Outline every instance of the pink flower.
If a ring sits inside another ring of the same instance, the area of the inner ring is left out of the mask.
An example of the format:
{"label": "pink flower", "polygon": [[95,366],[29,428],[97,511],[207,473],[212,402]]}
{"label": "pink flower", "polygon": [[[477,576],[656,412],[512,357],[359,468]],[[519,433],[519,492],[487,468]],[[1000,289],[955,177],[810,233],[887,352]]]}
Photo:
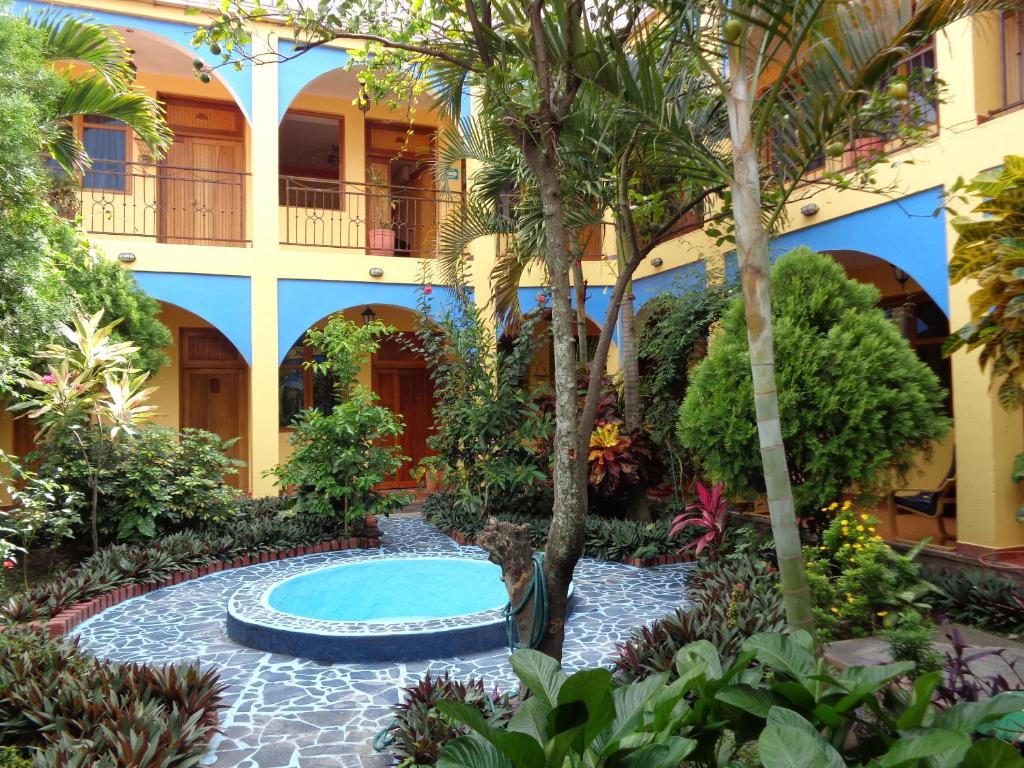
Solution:
{"label": "pink flower", "polygon": [[574,259],[573,266],[576,267],[580,267],[581,265],[581,260],[577,259],[575,261]]}
{"label": "pink flower", "polygon": [[14,569],[16,564],[13,560],[8,558],[3,561],[3,567],[8,570]]}
{"label": "pink flower", "polygon": [[55,383],[55,378],[53,374],[47,374],[41,376],[42,383],[50,385]]}
{"label": "pink flower", "polygon": [[425,295],[429,295],[432,294],[432,286],[430,285],[424,285],[422,289],[422,290]]}
{"label": "pink flower", "polygon": [[540,293],[536,295],[536,300],[538,304],[542,305],[546,303],[547,299],[546,294]]}

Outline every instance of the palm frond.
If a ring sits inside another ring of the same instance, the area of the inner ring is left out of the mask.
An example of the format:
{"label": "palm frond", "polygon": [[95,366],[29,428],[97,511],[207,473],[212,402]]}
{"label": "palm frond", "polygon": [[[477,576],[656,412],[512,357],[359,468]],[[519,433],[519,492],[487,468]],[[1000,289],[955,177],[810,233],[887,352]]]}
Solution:
{"label": "palm frond", "polygon": [[131,54],[122,37],[114,29],[92,23],[88,17],[75,17],[54,12],[48,12],[31,18],[30,24],[46,33],[45,54],[50,62],[75,62],[88,65],[114,89],[121,91],[126,90],[134,80],[134,73],[131,66]]}

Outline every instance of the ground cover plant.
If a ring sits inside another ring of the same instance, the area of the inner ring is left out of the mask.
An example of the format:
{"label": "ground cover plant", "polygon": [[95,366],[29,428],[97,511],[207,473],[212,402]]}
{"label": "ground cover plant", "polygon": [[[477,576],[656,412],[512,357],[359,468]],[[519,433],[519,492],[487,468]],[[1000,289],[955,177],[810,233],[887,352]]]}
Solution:
{"label": "ground cover plant", "polygon": [[108,593],[123,586],[161,582],[179,572],[187,572],[218,560],[233,560],[244,556],[314,544],[344,536],[360,536],[377,531],[366,527],[363,520],[353,523],[346,534],[340,520],[293,515],[283,506],[288,504],[275,498],[240,502],[238,514],[218,529],[204,532],[185,532],[172,534],[145,545],[114,545],[103,548],[56,578],[12,595],[0,610],[0,620],[10,623],[20,623],[51,618],[65,608]]}
{"label": "ground cover plant", "polygon": [[943,571],[932,568],[925,568],[922,576],[936,588],[928,596],[928,600],[937,614],[953,621],[979,627],[983,629],[1024,637],[1024,588],[1019,580],[987,570],[975,569],[964,571]]}
{"label": "ground cover plant", "polygon": [[205,752],[208,741],[215,732],[224,688],[214,671],[203,671],[197,662],[161,667],[133,664],[117,664],[92,658],[80,650],[76,640],[49,638],[42,629],[9,628],[0,634],[0,744],[8,749],[0,757],[17,766],[16,756],[31,756],[35,765],[56,768],[115,768],[119,766],[192,766]]}

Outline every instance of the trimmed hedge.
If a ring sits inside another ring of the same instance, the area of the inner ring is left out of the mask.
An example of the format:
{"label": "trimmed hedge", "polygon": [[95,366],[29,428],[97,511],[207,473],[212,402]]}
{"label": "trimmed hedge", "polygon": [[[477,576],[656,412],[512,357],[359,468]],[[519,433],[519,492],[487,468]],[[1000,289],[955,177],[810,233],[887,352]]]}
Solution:
{"label": "trimmed hedge", "polygon": [[35,765],[50,768],[115,768],[119,766],[187,766],[197,764],[217,728],[221,698],[226,686],[220,683],[216,671],[203,671],[197,663],[162,666],[119,664],[93,659],[80,650],[77,641],[50,638],[41,630],[19,627],[0,632],[0,743],[8,749],[0,754],[0,766],[15,767],[33,763],[19,762],[15,747],[35,755]]}
{"label": "trimmed hedge", "polygon": [[243,558],[258,558],[263,553],[290,551],[343,537],[352,546],[373,546],[380,536],[375,521],[359,521],[342,535],[340,525],[278,514],[280,503],[275,500],[255,500],[244,505],[243,512],[221,531],[213,533],[186,532],[169,535],[148,545],[115,545],[107,547],[87,558],[69,572],[51,581],[12,596],[0,610],[0,621],[19,623],[49,620],[66,610],[112,593],[123,587],[161,585],[173,580],[176,574],[188,574],[216,563],[232,563]]}

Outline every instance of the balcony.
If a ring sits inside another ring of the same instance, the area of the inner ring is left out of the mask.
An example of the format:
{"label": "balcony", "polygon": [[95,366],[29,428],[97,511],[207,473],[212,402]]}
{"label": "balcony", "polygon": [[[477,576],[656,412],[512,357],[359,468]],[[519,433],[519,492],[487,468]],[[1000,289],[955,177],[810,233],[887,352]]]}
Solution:
{"label": "balcony", "polygon": [[377,255],[423,258],[434,258],[440,224],[450,215],[463,207],[463,195],[459,192],[438,190],[428,187],[371,184],[324,178],[282,175],[280,181],[281,243],[291,246],[304,246],[366,252]]}
{"label": "balcony", "polygon": [[162,243],[196,245],[247,246],[245,212],[247,174],[243,172],[178,166],[161,163],[94,160],[92,168],[85,173],[72,193],[71,207],[80,215],[85,232],[96,235],[153,239]]}

